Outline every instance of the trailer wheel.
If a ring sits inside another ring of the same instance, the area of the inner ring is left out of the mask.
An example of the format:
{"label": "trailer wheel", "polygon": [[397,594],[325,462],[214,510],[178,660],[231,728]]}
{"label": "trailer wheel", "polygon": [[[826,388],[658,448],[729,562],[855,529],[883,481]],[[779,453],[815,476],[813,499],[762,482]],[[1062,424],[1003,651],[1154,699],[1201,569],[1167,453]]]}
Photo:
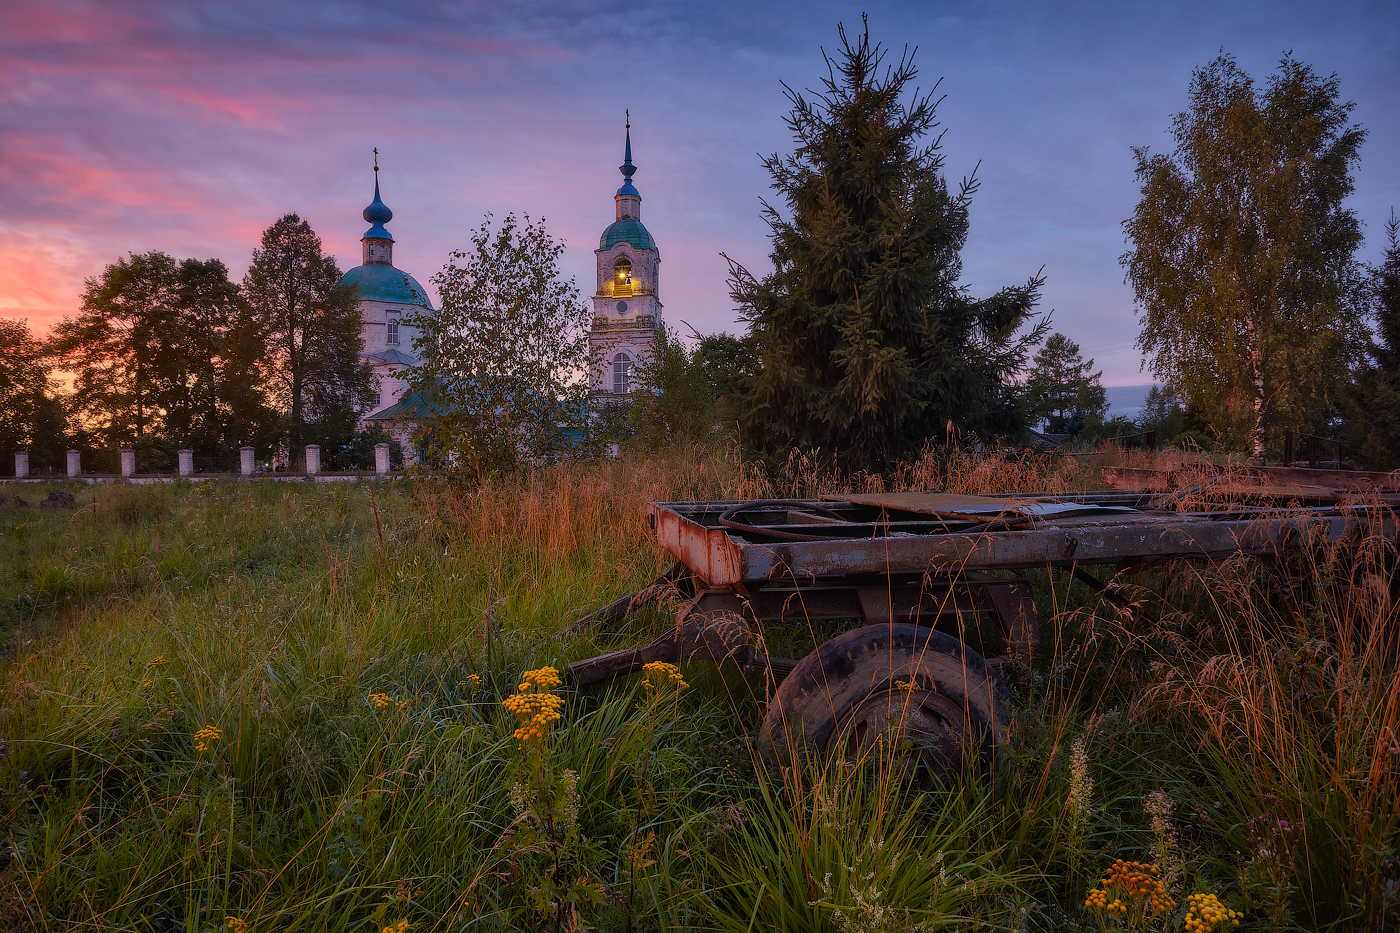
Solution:
{"label": "trailer wheel", "polygon": [[885,623],[852,630],[826,642],[800,662],[781,683],[767,709],[760,734],[760,748],[768,758],[786,762],[793,752],[841,753],[849,758],[858,757],[882,740],[893,740],[908,768],[922,767],[939,777],[956,777],[968,764],[989,768],[995,761],[998,745],[1006,741],[1010,720],[1010,695],[997,672],[978,654],[956,638],[928,628],[906,623]]}

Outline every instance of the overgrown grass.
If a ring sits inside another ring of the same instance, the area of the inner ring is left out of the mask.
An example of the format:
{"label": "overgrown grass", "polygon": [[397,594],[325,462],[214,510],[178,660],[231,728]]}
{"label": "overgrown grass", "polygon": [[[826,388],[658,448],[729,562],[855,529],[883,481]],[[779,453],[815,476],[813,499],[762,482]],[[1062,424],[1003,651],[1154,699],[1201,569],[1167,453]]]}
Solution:
{"label": "overgrown grass", "polygon": [[1400,690],[1393,543],[1373,536],[1284,568],[1288,592],[1252,562],[1174,566],[1115,581],[1134,601],[1124,610],[1056,573],[1032,572],[1046,647],[1033,670],[1007,672],[1019,706],[1009,760],[994,775],[919,794],[888,768],[825,763],[796,774],[762,764],[750,743],[762,690],[698,666],[684,670],[686,688],[658,673],[563,696],[562,718],[538,738],[516,739],[517,719],[502,707],[525,672],[648,641],[671,621],[665,609],[640,611],[618,631],[564,631],[579,614],[649,581],[668,564],[645,525],[647,501],[809,495],[835,490],[946,488],[976,493],[1090,488],[1096,477],[1086,458],[930,455],[890,479],[828,476],[797,456],[775,477],[705,451],[549,469],[473,487],[427,479],[381,484],[228,484],[72,487],[74,510],[15,506],[15,492],[35,503],[49,488],[11,487],[0,510],[0,833],[0,928],[22,930],[375,931],[407,921],[415,932],[466,929],[1100,929],[1084,899],[1116,857],[1158,863],[1176,905],[1152,928],[1182,930],[1188,893],[1211,892],[1244,915],[1240,929],[1385,930],[1400,924]]}

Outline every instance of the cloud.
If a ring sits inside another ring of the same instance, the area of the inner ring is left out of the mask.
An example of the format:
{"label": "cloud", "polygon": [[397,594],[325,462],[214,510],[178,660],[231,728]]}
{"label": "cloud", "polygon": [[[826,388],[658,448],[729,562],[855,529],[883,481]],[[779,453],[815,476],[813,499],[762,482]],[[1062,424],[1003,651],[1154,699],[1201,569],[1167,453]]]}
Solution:
{"label": "cloud", "polygon": [[[857,26],[860,9],[841,3],[776,3],[426,2],[54,0],[0,7],[0,230],[25,238],[24,257],[0,260],[0,311],[75,309],[84,279],[125,253],[162,249],[177,256],[220,257],[240,276],[263,228],[289,210],[308,218],[344,266],[357,265],[372,146],[381,149],[385,198],[395,211],[396,263],[425,282],[487,212],[530,211],[569,243],[564,265],[591,291],[593,243],[612,216],[624,108],[631,109],[645,219],[662,249],[666,316],[706,329],[734,328],[721,250],[761,272],[769,250],[757,202],[770,191],[757,154],[789,149],[782,81],[799,90],[816,87],[825,70],[820,51],[837,46],[836,22]],[[1140,383],[1135,319],[1116,259],[1124,247],[1119,224],[1136,202],[1129,146],[1164,146],[1171,113],[1183,108],[1190,71],[1226,46],[1256,75],[1266,74],[1287,47],[1325,73],[1334,69],[1374,135],[1363,156],[1355,202],[1373,233],[1400,195],[1400,40],[1400,13],[1377,5],[1280,3],[1059,6],[1020,1],[917,4],[869,3],[872,34],[896,50],[916,44],[925,88],[938,78],[948,175],[955,181],[981,163],[963,272],[974,294],[988,294],[1046,267],[1045,308],[1054,308],[1056,325],[1095,357],[1110,382]]]}

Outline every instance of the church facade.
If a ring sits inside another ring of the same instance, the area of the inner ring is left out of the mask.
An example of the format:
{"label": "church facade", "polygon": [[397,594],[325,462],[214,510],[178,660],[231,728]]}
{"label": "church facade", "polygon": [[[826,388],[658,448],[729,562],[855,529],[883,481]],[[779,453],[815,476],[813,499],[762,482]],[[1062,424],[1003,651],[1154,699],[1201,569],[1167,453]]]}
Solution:
{"label": "church facade", "polygon": [[[630,122],[626,126],[624,162],[619,168],[625,181],[615,194],[614,220],[603,232],[595,254],[597,286],[593,298],[589,342],[593,363],[589,381],[594,397],[602,401],[626,399],[636,388],[636,366],[648,359],[661,324],[662,305],[659,298],[659,248],[641,220],[641,196],[631,179],[637,170],[631,159]],[[358,287],[362,320],[362,357],[373,369],[379,392],[377,403],[360,418],[361,427],[379,425],[404,447],[406,463],[414,460],[412,437],[415,419],[424,416],[424,401],[408,389],[407,370],[419,363],[412,346],[419,331],[409,322],[415,313],[434,313],[428,294],[413,276],[393,266],[393,237],[385,226],[394,215],[381,199],[376,156],[374,199],[361,216],[371,225],[362,238],[362,264],[346,272],[341,283]]]}
{"label": "church facade", "polygon": [[380,196],[376,158],[374,199],[361,215],[371,226],[362,238],[362,264],[346,272],[340,284],[358,286],[362,322],[362,357],[373,369],[379,393],[377,403],[361,419],[362,425],[379,424],[409,450],[411,426],[400,420],[408,391],[406,370],[419,362],[412,348],[419,331],[409,321],[414,313],[432,313],[433,309],[428,293],[414,277],[393,265],[393,238],[385,226],[394,216]]}
{"label": "church facade", "polygon": [[625,397],[635,389],[635,367],[648,357],[661,322],[662,306],[659,297],[659,249],[641,221],[641,195],[631,180],[637,169],[632,162],[629,122],[627,126],[624,164],[619,167],[625,182],[615,195],[615,220],[602,232],[599,249],[595,251],[597,287],[593,300],[593,318],[589,339],[594,363],[591,381],[595,398]]}

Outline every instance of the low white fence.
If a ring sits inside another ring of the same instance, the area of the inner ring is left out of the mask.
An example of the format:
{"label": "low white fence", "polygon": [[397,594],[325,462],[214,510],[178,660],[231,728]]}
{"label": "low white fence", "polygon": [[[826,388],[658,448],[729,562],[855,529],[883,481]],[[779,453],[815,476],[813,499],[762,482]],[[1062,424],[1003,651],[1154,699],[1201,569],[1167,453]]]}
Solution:
{"label": "low white fence", "polygon": [[[92,483],[97,482],[122,481],[138,484],[168,482],[180,480],[197,481],[234,478],[330,482],[388,478],[393,472],[390,468],[390,444],[377,444],[374,449],[374,471],[322,472],[320,445],[308,445],[305,449],[305,469],[301,471],[260,471],[256,469],[255,448],[248,446],[240,447],[240,468],[238,473],[216,472],[195,473],[193,450],[178,450],[177,455],[177,474],[137,474],[135,450],[125,449],[119,450],[120,474],[84,473],[79,450],[67,450],[66,478]],[[61,474],[31,475],[29,451],[19,451],[14,454],[14,477],[0,477],[0,481],[45,482],[58,478]]]}

